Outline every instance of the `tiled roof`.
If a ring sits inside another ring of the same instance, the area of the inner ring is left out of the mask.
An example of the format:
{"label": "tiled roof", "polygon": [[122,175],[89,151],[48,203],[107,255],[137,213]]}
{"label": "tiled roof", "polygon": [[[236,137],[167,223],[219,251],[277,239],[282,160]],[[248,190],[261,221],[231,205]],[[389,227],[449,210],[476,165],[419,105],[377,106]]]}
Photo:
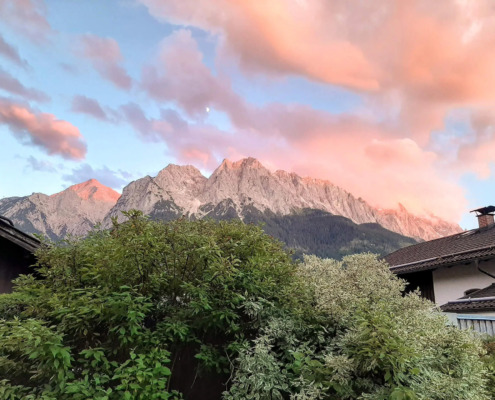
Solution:
{"label": "tiled roof", "polygon": [[0,236],[33,253],[40,245],[40,241],[33,236],[22,231],[14,227],[11,221],[5,218],[0,216]]}
{"label": "tiled roof", "polygon": [[495,311],[495,283],[489,286],[471,293],[463,297],[458,300],[447,303],[441,306],[441,309],[445,312],[472,311]]}
{"label": "tiled roof", "polygon": [[451,312],[468,311],[472,312],[479,311],[495,311],[495,297],[491,297],[493,298],[472,301],[472,299],[461,302],[450,302],[441,306],[442,311],[447,312]]}
{"label": "tiled roof", "polygon": [[495,283],[494,283],[489,286],[482,289],[480,289],[470,293],[467,295],[459,299],[459,300],[473,298],[479,298],[494,297],[495,299]]}
{"label": "tiled roof", "polygon": [[386,256],[385,259],[390,265],[393,272],[400,274],[434,269],[443,266],[451,265],[463,262],[468,262],[475,259],[486,259],[495,257],[495,224],[488,227],[480,229],[475,229],[446,237],[424,242],[406,247],[398,250]]}

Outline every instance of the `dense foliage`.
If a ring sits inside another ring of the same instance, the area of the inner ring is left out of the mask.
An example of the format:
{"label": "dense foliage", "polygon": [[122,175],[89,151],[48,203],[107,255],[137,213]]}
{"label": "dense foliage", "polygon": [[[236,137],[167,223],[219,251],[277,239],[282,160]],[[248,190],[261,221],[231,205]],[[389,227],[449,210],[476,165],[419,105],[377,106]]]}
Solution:
{"label": "dense foliage", "polygon": [[347,256],[343,261],[323,260],[314,256],[306,257],[298,272],[312,288],[316,319],[313,324],[304,323],[297,318],[272,316],[266,318],[261,334],[249,349],[242,352],[229,399],[357,399],[390,400],[407,399],[436,400],[485,399],[491,398],[487,382],[488,373],[480,357],[483,353],[481,343],[468,332],[447,325],[445,317],[437,312],[432,312],[432,304],[413,293],[403,297],[404,282],[393,276],[385,264],[372,255]]}
{"label": "dense foliage", "polygon": [[462,399],[479,400],[488,399],[487,370],[491,365],[479,342],[468,333],[447,326],[443,316],[431,311],[432,305],[414,294],[402,297],[403,282],[391,275],[385,264],[372,255],[350,256],[340,262],[309,257],[299,264],[295,263],[279,242],[264,234],[260,228],[237,221],[225,222],[176,220],[167,224],[148,220],[138,212],[130,212],[128,221],[108,231],[96,230],[84,239],[68,239],[61,244],[46,243],[38,253],[37,276],[24,276],[17,279],[14,293],[0,296],[0,399],[220,399]]}

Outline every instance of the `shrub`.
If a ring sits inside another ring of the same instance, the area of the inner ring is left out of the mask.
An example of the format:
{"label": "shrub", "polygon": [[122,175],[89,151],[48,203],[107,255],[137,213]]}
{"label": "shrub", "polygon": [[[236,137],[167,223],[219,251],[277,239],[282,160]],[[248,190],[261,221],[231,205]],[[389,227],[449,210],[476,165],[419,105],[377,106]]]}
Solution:
{"label": "shrub", "polygon": [[181,392],[188,398],[219,398],[229,377],[231,363],[249,340],[258,335],[259,325],[252,310],[270,307],[297,310],[299,306],[294,297],[296,267],[280,243],[263,234],[260,228],[239,222],[188,221],[184,219],[165,224],[148,220],[138,212],[129,212],[127,223],[117,224],[110,231],[96,230],[85,239],[69,238],[62,243],[45,243],[37,254],[39,279],[27,275],[16,280],[14,293],[0,296],[0,375],[4,378],[0,386],[0,398],[17,399],[27,395],[45,399],[161,399],[178,398]]}
{"label": "shrub", "polygon": [[[291,316],[281,319],[277,315],[267,319],[260,337],[240,355],[234,382],[225,399],[286,399],[365,399],[478,400],[490,398],[487,392],[487,372],[480,357],[483,351],[479,340],[470,333],[448,326],[445,317],[434,309],[433,304],[421,298],[415,293],[403,297],[404,282],[390,273],[386,264],[372,255],[347,256],[343,261],[323,260],[313,256],[305,258],[299,269],[299,274],[305,278],[313,292],[313,301],[316,312],[311,323],[302,324]],[[267,372],[262,375],[261,368]]]}

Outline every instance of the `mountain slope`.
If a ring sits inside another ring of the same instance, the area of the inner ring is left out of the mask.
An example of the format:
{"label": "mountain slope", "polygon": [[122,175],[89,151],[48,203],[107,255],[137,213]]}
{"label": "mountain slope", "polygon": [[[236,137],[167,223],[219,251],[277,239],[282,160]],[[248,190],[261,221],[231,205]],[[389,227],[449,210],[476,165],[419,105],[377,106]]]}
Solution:
{"label": "mountain slope", "polygon": [[112,217],[122,218],[121,210],[138,209],[155,219],[169,220],[182,216],[194,219],[209,217],[217,220],[239,218],[247,222],[264,222],[267,231],[302,251],[332,255],[364,250],[383,253],[411,242],[405,236],[420,240],[428,240],[461,231],[460,227],[434,217],[420,217],[412,215],[402,205],[396,210],[380,210],[327,181],[301,177],[296,174],[283,171],[271,172],[254,158],[248,158],[235,162],[224,160],[208,179],[192,166],[168,165],[155,177],[147,176],[132,182],[123,189],[122,196],[94,180],[75,185],[55,195],[34,194],[30,196],[0,199],[0,213],[12,219],[22,229],[28,232],[44,233],[53,239],[58,239],[69,233],[83,235],[97,222],[103,221],[103,227],[110,227]]}
{"label": "mountain slope", "polygon": [[247,209],[253,208],[262,212],[269,211],[280,216],[293,214],[303,209],[314,209],[345,217],[357,224],[376,223],[389,230],[419,240],[429,240],[461,231],[459,226],[434,217],[420,217],[412,215],[401,205],[398,210],[380,210],[372,207],[362,199],[355,197],[343,189],[327,181],[309,178],[303,178],[294,173],[282,171],[271,172],[254,158],[247,158],[236,162],[224,160],[209,178],[205,178],[197,169],[191,166],[183,166],[169,165],[154,178],[146,177],[131,183],[125,188],[121,197],[105,220],[105,226],[110,226],[110,216],[119,216],[120,210],[136,208],[154,217],[166,220],[183,215],[198,219],[207,216],[218,218],[244,218]]}
{"label": "mountain slope", "polygon": [[117,192],[93,179],[86,182],[71,186],[63,191],[50,196],[38,193],[23,197],[13,197],[0,200],[0,214],[12,219],[18,228],[31,233],[42,233],[53,239],[59,239],[68,234],[82,235],[88,232],[96,223],[101,222],[120,196]]}

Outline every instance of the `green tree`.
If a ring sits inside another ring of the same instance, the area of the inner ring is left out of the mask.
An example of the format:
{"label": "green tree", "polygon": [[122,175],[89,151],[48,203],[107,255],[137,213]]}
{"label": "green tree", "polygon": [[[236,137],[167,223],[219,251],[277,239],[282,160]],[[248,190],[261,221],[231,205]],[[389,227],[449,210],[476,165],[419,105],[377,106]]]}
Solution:
{"label": "green tree", "polygon": [[126,214],[129,220],[122,224],[115,223],[112,230],[96,230],[84,239],[70,238],[61,243],[45,243],[38,252],[37,279],[33,276],[24,276],[16,280],[14,293],[0,296],[0,377],[0,399],[172,399],[184,395],[188,398],[219,398],[231,373],[231,364],[242,347],[258,334],[259,324],[253,316],[252,309],[258,307],[273,307],[296,310],[298,303],[291,294],[297,282],[295,265],[280,243],[265,235],[260,228],[237,222],[189,221],[182,219],[165,224],[151,221],[134,211]]}

